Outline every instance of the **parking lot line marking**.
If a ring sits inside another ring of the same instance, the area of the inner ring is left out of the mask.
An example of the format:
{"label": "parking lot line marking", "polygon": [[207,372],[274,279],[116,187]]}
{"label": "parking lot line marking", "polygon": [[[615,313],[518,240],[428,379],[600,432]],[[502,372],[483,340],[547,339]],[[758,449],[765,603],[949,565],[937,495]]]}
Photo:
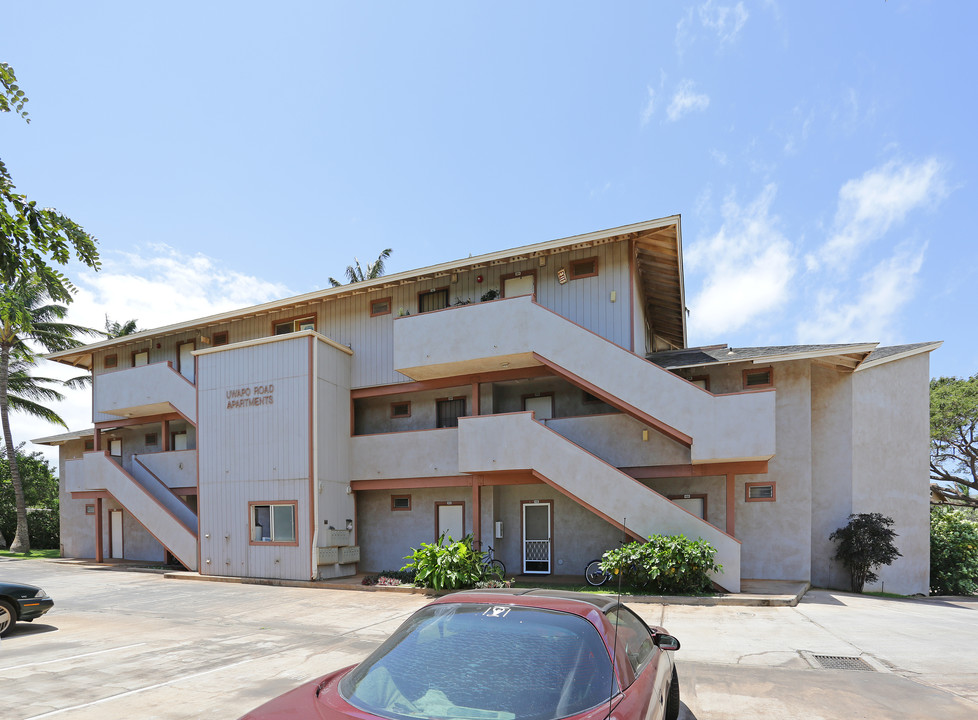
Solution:
{"label": "parking lot line marking", "polygon": [[102,654],[144,645],[147,643],[138,643],[130,645],[106,649],[47,661],[23,664],[0,668],[0,672],[8,670],[18,669],[62,662]]}
{"label": "parking lot line marking", "polygon": [[227,669],[255,661],[260,658],[249,658],[238,662],[183,676],[164,682],[116,694],[94,701],[51,711],[24,719],[28,720],[38,720],[63,713],[98,705],[132,695],[166,686],[186,680]]}

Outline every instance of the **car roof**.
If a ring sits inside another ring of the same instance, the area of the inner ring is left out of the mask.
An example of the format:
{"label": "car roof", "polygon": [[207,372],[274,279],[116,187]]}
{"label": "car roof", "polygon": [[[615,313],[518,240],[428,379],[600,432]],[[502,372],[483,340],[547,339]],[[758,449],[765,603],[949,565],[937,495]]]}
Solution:
{"label": "car roof", "polygon": [[537,588],[493,588],[462,591],[444,596],[433,602],[438,603],[460,602],[465,603],[503,603],[565,611],[583,615],[594,609],[603,614],[621,603],[616,595],[579,592]]}

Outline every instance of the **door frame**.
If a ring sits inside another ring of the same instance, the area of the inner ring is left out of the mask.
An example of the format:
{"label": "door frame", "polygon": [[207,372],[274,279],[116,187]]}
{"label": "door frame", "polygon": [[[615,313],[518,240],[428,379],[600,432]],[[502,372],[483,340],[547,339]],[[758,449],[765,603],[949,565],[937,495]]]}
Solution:
{"label": "door frame", "polygon": [[[532,500],[521,500],[520,505],[520,547],[521,569],[523,574],[553,575],[553,565],[554,552],[554,499],[534,499]],[[525,507],[528,505],[547,505],[549,514],[549,548],[548,571],[526,571],[525,523]]]}
{"label": "door frame", "polygon": [[462,538],[453,538],[453,541],[458,541],[466,536],[465,527],[465,521],[466,517],[464,500],[453,500],[449,501],[436,501],[434,504],[435,508],[434,521],[434,538],[436,542],[440,535],[439,528],[439,507],[446,506],[461,507],[462,511]]}
{"label": "door frame", "polygon": [[683,494],[675,494],[667,495],[667,498],[671,501],[687,499],[703,499],[703,520],[708,522],[708,497],[706,493],[685,493]]}
{"label": "door frame", "polygon": [[[500,297],[505,299],[505,283],[507,279],[522,278],[528,275],[532,275],[534,288],[532,293],[529,294],[535,298],[538,281],[537,271],[535,268],[523,271],[508,273],[500,276]],[[510,296],[514,298],[519,296]]]}

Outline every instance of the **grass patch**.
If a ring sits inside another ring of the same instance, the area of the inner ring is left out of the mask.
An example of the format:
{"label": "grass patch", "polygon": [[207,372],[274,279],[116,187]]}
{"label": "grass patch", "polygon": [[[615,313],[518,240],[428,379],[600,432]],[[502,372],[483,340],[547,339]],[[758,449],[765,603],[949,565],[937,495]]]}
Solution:
{"label": "grass patch", "polygon": [[14,553],[7,550],[0,550],[0,557],[22,558],[39,559],[51,559],[60,557],[60,549],[32,549],[27,553]]}
{"label": "grass patch", "polygon": [[867,592],[861,593],[864,595],[885,598],[900,599],[904,599],[909,596],[899,594],[882,592],[876,591]]}

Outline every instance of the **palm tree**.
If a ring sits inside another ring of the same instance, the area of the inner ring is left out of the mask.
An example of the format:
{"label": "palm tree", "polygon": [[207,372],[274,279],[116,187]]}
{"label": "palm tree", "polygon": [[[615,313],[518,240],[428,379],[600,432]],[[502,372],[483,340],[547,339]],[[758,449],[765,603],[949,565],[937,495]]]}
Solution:
{"label": "palm tree", "polygon": [[43,385],[55,381],[64,385],[76,384],[77,379],[68,382],[30,376],[30,370],[36,365],[37,355],[32,346],[39,346],[49,352],[68,349],[82,344],[75,338],[77,334],[98,335],[98,331],[67,323],[61,322],[67,312],[66,306],[47,302],[48,296],[44,286],[37,278],[26,278],[11,284],[0,285],[0,418],[4,439],[4,446],[14,488],[17,514],[17,527],[14,539],[10,546],[11,552],[24,553],[30,550],[26,506],[9,419],[10,410],[21,410],[65,426],[64,421],[53,411],[38,402],[58,399],[60,394]]}
{"label": "palm tree", "polygon": [[[389,248],[381,252],[376,261],[367,265],[366,271],[364,271],[359,262],[358,258],[354,257],[354,264],[347,267],[346,273],[349,283],[355,283],[378,278],[384,275],[385,271],[385,260],[389,258],[393,250]],[[329,281],[332,287],[337,287],[344,284],[329,276]]]}
{"label": "palm tree", "polygon": [[133,334],[139,332],[136,319],[131,319],[123,323],[116,321],[110,321],[108,314],[105,317],[105,335],[109,338],[117,338]]}

